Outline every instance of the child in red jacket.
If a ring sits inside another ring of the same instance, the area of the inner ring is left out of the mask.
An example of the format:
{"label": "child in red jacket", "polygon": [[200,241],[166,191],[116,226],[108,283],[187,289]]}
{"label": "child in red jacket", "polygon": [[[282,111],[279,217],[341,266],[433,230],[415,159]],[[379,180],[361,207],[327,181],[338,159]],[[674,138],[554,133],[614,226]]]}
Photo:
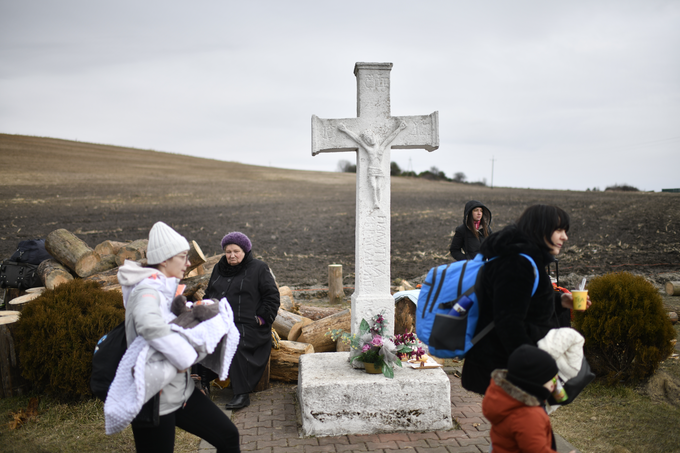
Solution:
{"label": "child in red jacket", "polygon": [[545,409],[545,402],[555,388],[558,369],[555,360],[546,352],[534,346],[522,345],[509,356],[507,370],[500,369],[494,370],[490,384],[483,399],[482,406],[483,414],[492,424],[490,435],[494,453],[526,452],[531,453],[556,452],[555,442],[549,418]]}

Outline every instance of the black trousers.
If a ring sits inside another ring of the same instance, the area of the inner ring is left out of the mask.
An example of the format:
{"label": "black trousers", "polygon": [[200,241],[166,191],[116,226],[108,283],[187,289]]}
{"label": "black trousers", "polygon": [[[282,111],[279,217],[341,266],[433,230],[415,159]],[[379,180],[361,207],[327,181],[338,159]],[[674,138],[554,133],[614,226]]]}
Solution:
{"label": "black trousers", "polygon": [[238,430],[231,420],[206,396],[196,389],[192,394],[185,406],[172,413],[161,416],[159,426],[153,427],[143,427],[132,426],[136,449],[137,453],[172,453],[174,449],[175,433],[176,426],[205,440],[216,448],[217,453],[240,453],[239,438]]}

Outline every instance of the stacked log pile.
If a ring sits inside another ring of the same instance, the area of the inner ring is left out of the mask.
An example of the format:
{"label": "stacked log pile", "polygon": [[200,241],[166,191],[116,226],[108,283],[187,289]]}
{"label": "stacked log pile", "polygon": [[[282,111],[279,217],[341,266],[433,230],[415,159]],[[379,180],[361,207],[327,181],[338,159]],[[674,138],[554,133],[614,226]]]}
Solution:
{"label": "stacked log pile", "polygon": [[[58,229],[46,236],[45,247],[53,258],[42,262],[37,269],[45,289],[52,289],[75,278],[99,282],[104,290],[122,291],[117,278],[118,269],[127,259],[146,265],[147,238],[125,243],[112,240],[107,240],[92,248],[67,229]],[[270,379],[289,382],[297,380],[299,357],[304,354],[336,350],[336,343],[326,334],[332,330],[350,330],[350,311],[337,307],[319,307],[311,305],[299,305],[294,299],[292,290],[288,287],[280,286],[281,306],[272,328],[276,331],[281,339],[278,349],[273,349],[270,364]],[[181,283],[185,285],[184,295],[190,300],[195,301],[203,299],[212,270],[223,255],[218,255],[206,258],[196,241],[189,241],[191,248],[188,254],[190,264]],[[16,311],[39,295],[37,290],[30,294],[21,294],[9,303]],[[7,318],[10,323],[17,320]]]}

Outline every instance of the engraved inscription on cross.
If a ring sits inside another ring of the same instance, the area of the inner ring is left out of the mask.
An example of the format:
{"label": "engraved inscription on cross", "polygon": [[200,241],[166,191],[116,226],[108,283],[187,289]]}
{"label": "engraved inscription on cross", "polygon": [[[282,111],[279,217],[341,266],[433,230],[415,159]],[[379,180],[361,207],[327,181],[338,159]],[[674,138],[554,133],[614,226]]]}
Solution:
{"label": "engraved inscription on cross", "polygon": [[[438,112],[420,116],[390,116],[390,73],[393,63],[356,63],[354,71],[357,81],[357,118],[335,119],[322,119],[312,115],[312,153],[353,151],[357,152],[356,167],[355,291],[352,297],[351,316],[352,333],[357,333],[362,319],[369,321],[375,315],[383,311],[388,320],[394,320],[394,302],[390,290],[390,149],[425,149],[432,152],[439,147]],[[393,335],[393,321],[388,326],[388,333]]]}

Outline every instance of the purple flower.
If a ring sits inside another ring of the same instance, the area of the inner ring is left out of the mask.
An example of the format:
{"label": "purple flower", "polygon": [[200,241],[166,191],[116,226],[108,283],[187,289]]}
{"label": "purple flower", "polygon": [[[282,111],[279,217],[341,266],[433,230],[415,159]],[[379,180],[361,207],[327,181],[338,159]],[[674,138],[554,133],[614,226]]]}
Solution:
{"label": "purple flower", "polygon": [[367,343],[368,344],[364,344],[362,348],[362,352],[367,352],[369,349],[370,351],[371,345]]}
{"label": "purple flower", "polygon": [[382,337],[378,335],[377,335],[375,336],[374,336],[371,342],[372,345],[375,346],[381,346],[383,343]]}

